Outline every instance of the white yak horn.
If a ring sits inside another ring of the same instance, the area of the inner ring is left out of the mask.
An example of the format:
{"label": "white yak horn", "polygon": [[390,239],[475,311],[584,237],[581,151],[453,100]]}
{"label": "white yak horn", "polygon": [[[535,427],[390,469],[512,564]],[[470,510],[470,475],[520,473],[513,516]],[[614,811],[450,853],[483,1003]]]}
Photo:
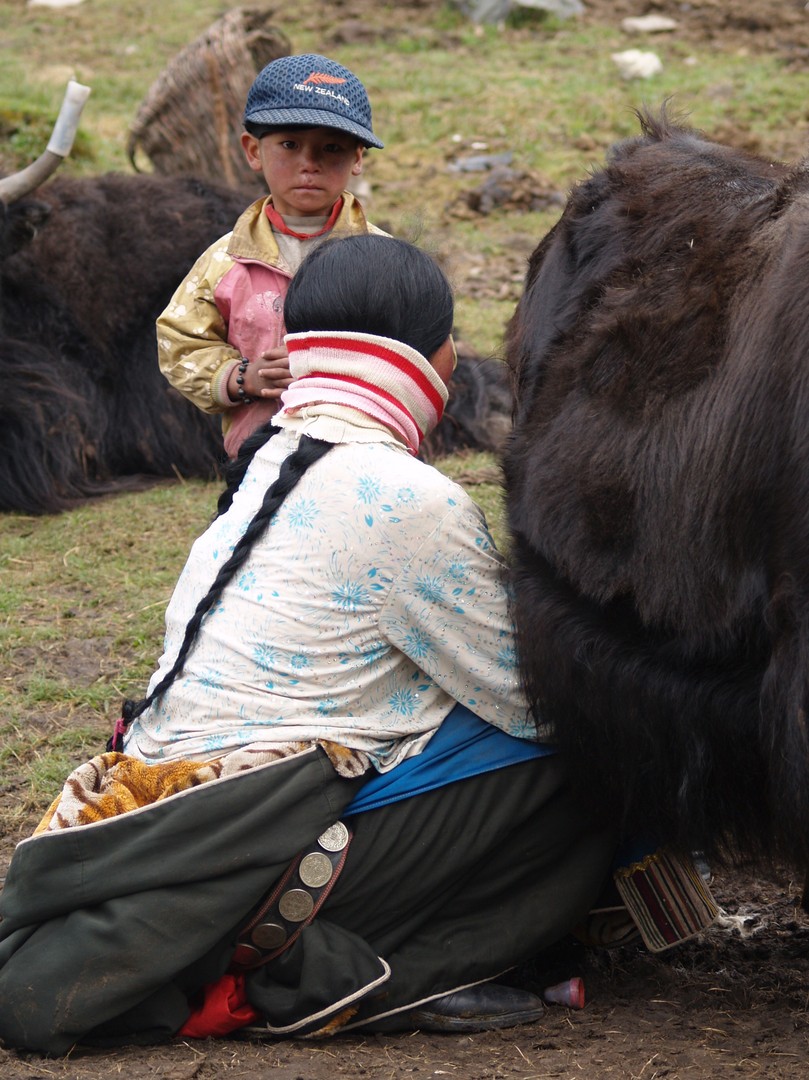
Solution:
{"label": "white yak horn", "polygon": [[0,202],[9,205],[28,194],[42,184],[58,167],[71,150],[83,107],[91,91],[89,87],[70,80],[50,139],[46,149],[36,160],[23,169],[7,177],[0,179]]}

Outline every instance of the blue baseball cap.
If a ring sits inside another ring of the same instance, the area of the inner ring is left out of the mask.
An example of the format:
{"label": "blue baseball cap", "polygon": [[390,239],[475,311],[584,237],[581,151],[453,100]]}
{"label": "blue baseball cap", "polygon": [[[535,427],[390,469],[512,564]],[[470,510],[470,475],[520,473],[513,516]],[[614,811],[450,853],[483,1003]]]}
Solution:
{"label": "blue baseball cap", "polygon": [[243,120],[245,125],[327,127],[351,133],[366,147],[383,148],[383,143],[373,134],[371,108],[366,90],[358,78],[345,67],[317,53],[280,57],[266,65],[256,77],[248,94]]}

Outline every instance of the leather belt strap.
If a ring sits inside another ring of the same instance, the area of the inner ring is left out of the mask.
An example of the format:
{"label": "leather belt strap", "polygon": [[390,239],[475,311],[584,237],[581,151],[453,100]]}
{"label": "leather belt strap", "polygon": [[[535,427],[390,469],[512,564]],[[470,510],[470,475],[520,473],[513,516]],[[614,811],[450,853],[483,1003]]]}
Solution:
{"label": "leather belt strap", "polygon": [[240,931],[229,969],[230,973],[239,973],[256,968],[274,959],[288,948],[314,919],[337,880],[345,862],[353,834],[347,825],[338,821],[323,833],[311,848],[303,851],[294,859],[272,891]]}

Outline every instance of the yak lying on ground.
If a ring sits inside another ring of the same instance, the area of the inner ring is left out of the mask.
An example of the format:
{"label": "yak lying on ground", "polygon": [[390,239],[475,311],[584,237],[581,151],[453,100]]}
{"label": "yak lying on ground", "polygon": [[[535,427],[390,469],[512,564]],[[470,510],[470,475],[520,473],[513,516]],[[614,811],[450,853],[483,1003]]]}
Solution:
{"label": "yak lying on ground", "polygon": [[449,386],[449,399],[441,421],[425,440],[419,455],[429,461],[467,450],[501,452],[511,431],[513,403],[508,371],[501,360],[480,356],[459,340],[457,348],[458,364]]}
{"label": "yak lying on ground", "polygon": [[[0,511],[55,512],[87,497],[131,486],[134,477],[214,477],[223,459],[219,418],[205,415],[168,386],[157,365],[155,320],[201,251],[228,230],[256,193],[236,191],[189,178],[109,175],[94,178],[54,180],[32,196],[0,205]],[[499,449],[511,411],[510,394],[501,363],[467,356],[459,368],[445,418],[424,449],[429,457],[466,448]]]}
{"label": "yak lying on ground", "polygon": [[516,400],[514,433],[504,461],[515,574],[515,606],[522,671],[537,713],[553,724],[582,788],[623,815],[628,830],[725,855],[809,859],[809,306],[809,163],[789,168],[710,142],[664,114],[641,117],[642,135],[613,147],[606,164],[572,192],[562,216],[531,257],[525,289],[509,328],[507,351]]}
{"label": "yak lying on ground", "polygon": [[201,250],[229,229],[252,195],[185,178],[139,177],[112,174],[95,178],[54,180],[31,197],[0,207],[0,387],[0,509],[39,513],[60,510],[77,500],[122,486],[131,475],[214,477],[222,452],[219,419],[203,414],[169,387],[157,366],[155,320]]}

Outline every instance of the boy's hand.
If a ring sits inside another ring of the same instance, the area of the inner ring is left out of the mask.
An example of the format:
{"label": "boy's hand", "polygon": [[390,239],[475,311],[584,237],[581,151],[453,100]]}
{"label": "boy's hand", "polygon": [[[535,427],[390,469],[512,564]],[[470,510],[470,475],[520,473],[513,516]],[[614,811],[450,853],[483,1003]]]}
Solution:
{"label": "boy's hand", "polygon": [[248,372],[251,366],[256,366],[257,386],[255,396],[266,398],[275,398],[280,397],[283,391],[293,381],[290,373],[287,348],[283,345],[264,352],[259,360],[253,365],[248,365]]}
{"label": "boy's hand", "polygon": [[[254,399],[270,399],[279,398],[286,387],[292,382],[288,362],[288,353],[285,346],[279,346],[263,353],[260,359],[248,364],[244,372],[242,387],[248,397]],[[236,380],[238,369],[234,367],[228,378],[228,395],[237,404],[239,399],[238,386]]]}

